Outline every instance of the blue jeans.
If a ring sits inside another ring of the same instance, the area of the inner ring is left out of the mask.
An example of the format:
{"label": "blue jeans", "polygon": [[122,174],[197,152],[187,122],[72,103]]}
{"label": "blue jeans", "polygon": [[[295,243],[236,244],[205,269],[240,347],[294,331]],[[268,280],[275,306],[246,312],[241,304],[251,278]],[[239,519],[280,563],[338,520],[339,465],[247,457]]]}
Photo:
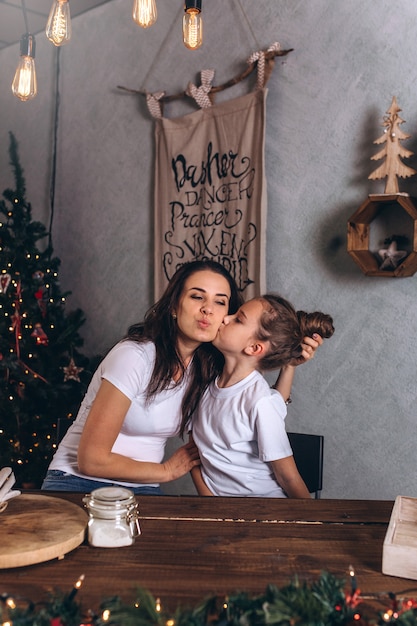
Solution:
{"label": "blue jeans", "polygon": [[[89,493],[94,490],[102,487],[119,486],[123,486],[118,483],[110,483],[82,478],[59,470],[48,470],[45,478],[41,487],[42,490],[59,491],[65,491]],[[160,487],[148,486],[142,486],[140,487],[127,487],[136,495],[164,495]]]}

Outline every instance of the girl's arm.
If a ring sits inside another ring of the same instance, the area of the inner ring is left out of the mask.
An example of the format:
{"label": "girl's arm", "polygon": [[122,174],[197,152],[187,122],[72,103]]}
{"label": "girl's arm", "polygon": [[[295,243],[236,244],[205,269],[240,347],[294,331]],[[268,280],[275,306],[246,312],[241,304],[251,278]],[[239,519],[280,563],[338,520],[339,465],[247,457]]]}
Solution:
{"label": "girl's arm", "polygon": [[176,450],[170,458],[162,463],[138,461],[126,456],[111,452],[131,403],[128,397],[107,380],[103,380],[88,416],[81,436],[78,452],[78,463],[80,471],[84,474],[101,478],[143,483],[164,483],[178,478],[186,474],[195,466],[199,464],[199,456],[195,445],[189,443]]}
{"label": "girl's arm", "polygon": [[[195,487],[199,495],[204,496],[214,496],[214,495],[207,486],[203,479],[200,466],[197,466],[192,468],[191,472],[191,476]],[[189,433],[189,443],[195,446],[191,430]]]}
{"label": "girl's arm", "polygon": [[295,366],[287,365],[282,367],[280,371],[277,379],[274,385],[273,384],[273,389],[279,391],[282,396],[287,404],[290,402],[290,398],[295,371]]}
{"label": "girl's arm", "polygon": [[194,467],[191,471],[192,480],[197,490],[199,496],[205,496],[215,496],[214,495],[207,486],[204,481],[201,471],[200,467]]}
{"label": "girl's arm", "polygon": [[272,468],[276,479],[279,484],[289,498],[312,498],[302,478],[299,473],[293,456],[288,457],[270,462]]}

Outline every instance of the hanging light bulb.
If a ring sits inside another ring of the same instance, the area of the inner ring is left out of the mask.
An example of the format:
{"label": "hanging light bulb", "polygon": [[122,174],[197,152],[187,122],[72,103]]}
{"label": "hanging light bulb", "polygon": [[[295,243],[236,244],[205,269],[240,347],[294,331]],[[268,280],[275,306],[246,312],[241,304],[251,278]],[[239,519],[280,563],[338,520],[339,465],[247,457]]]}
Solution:
{"label": "hanging light bulb", "polygon": [[46,36],[54,45],[59,46],[66,44],[71,39],[71,24],[69,3],[68,0],[54,0],[49,15],[46,27]]}
{"label": "hanging light bulb", "polygon": [[183,20],[183,42],[186,47],[192,50],[199,48],[202,44],[203,28],[201,14],[201,0],[185,0],[185,4]]}
{"label": "hanging light bulb", "polygon": [[152,25],[157,21],[157,15],[156,0],[134,0],[133,11],[132,16],[135,23],[144,28],[146,28]]}
{"label": "hanging light bulb", "polygon": [[12,93],[21,100],[26,101],[36,96],[37,92],[37,83],[34,57],[35,59],[35,37],[27,32],[20,40],[20,55],[21,57],[12,84]]}

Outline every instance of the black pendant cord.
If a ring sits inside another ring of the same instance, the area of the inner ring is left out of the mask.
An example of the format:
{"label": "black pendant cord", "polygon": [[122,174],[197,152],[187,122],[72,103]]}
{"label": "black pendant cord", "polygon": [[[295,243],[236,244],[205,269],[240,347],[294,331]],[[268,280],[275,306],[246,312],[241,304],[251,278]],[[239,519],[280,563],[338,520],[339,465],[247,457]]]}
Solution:
{"label": "black pendant cord", "polygon": [[51,255],[53,250],[52,233],[55,205],[56,178],[57,168],[57,150],[58,132],[59,120],[60,98],[59,84],[60,76],[60,50],[59,46],[56,50],[56,61],[55,84],[55,107],[54,116],[53,139],[52,152],[51,175],[49,199],[50,199],[50,214],[48,247]]}
{"label": "black pendant cord", "polygon": [[162,56],[162,53],[171,35],[175,31],[173,27],[175,23],[179,18],[179,17],[184,10],[182,4],[177,12],[171,25],[168,30],[168,34],[164,39],[151,64],[143,80],[141,86],[139,90],[145,92],[146,88],[145,86],[147,82],[149,77]]}
{"label": "black pendant cord", "polygon": [[250,21],[242,5],[241,0],[237,0],[237,3],[243,16],[250,33],[255,42],[256,45],[259,51],[261,48],[260,44],[255,34]]}
{"label": "black pendant cord", "polygon": [[22,11],[25,25],[26,33],[29,33],[29,29],[27,15],[25,0],[21,0]]}

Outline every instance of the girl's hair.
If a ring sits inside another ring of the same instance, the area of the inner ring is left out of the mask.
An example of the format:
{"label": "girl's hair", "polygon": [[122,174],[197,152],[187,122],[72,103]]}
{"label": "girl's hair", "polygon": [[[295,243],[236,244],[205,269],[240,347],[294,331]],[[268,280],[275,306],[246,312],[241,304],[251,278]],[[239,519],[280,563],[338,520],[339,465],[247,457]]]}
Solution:
{"label": "girl's hair", "polygon": [[[229,283],[231,294],[228,314],[235,313],[242,302],[242,297],[233,278],[222,264],[209,260],[202,260],[187,263],[179,267],[169,282],[161,298],[147,312],[143,322],[132,325],[128,330],[126,338],[140,343],[150,341],[154,343],[156,350],[155,364],[147,391],[147,400],[151,401],[154,396],[161,391],[166,389],[172,384],[173,376],[181,371],[180,381],[185,371],[177,346],[178,329],[176,321],[172,318],[172,312],[177,309],[184,287],[186,280],[194,274],[203,271],[211,271],[224,277]],[[223,364],[223,356],[209,343],[202,343],[195,352],[191,365],[191,378],[182,403],[182,422],[179,435],[183,436],[187,424],[203,392],[214,377],[221,371]]]}
{"label": "girl's hair", "polygon": [[260,299],[264,305],[264,310],[261,316],[258,333],[258,339],[269,342],[270,347],[265,356],[259,360],[259,368],[264,371],[277,369],[292,362],[303,361],[301,343],[304,337],[318,333],[324,338],[330,338],[334,332],[333,319],[328,315],[320,312],[316,312],[308,314],[303,311],[296,311],[290,302],[277,295],[265,294]]}

